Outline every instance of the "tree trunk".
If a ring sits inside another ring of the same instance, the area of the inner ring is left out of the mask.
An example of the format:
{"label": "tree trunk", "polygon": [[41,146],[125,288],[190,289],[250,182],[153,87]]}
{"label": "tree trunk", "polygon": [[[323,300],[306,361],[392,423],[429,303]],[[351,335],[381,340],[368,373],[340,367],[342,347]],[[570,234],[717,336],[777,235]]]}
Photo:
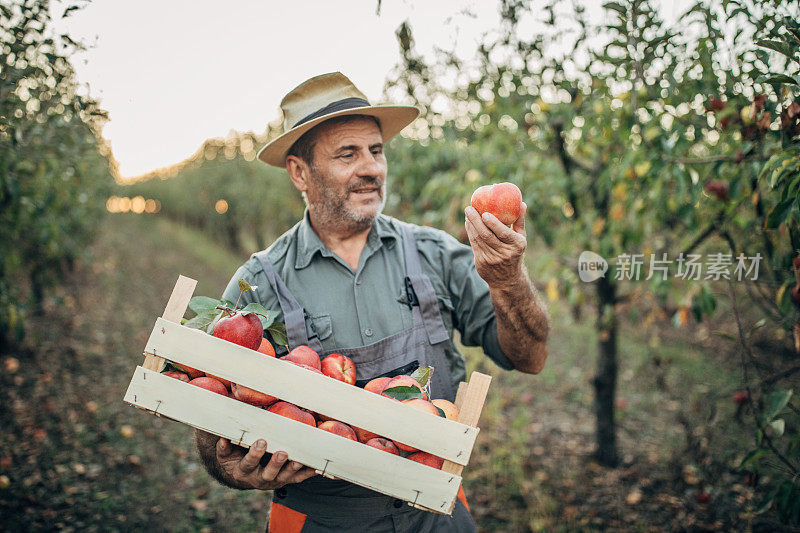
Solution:
{"label": "tree trunk", "polygon": [[596,437],[597,448],[594,456],[601,465],[614,467],[618,464],[614,414],[614,403],[617,374],[617,332],[618,326],[614,305],[616,301],[616,288],[613,282],[606,277],[601,277],[598,281],[597,287],[598,299],[598,317],[596,327],[598,334],[599,347],[597,374],[594,381],[595,391]]}

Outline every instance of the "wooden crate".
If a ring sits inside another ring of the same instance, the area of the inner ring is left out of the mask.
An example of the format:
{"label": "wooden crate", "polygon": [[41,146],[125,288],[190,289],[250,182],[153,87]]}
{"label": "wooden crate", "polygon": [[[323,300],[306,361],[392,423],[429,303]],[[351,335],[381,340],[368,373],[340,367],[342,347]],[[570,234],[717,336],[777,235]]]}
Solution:
{"label": "wooden crate", "polygon": [[[275,359],[180,324],[196,284],[195,280],[180,276],[161,318],[157,319],[144,351],[146,360],[135,370],[123,401],[149,412],[178,421],[227,439],[238,445],[248,447],[260,437],[267,442],[267,452],[286,451],[290,459],[312,468],[325,477],[342,479],[408,502],[416,508],[451,515],[457,496],[463,467],[467,465],[478,431],[477,424],[491,380],[489,376],[474,371],[469,382],[460,384],[456,401],[461,413],[457,422],[433,416],[391,399]],[[442,469],[438,470],[330,433],[161,374],[166,359],[185,364],[316,412],[423,450],[445,459]]]}

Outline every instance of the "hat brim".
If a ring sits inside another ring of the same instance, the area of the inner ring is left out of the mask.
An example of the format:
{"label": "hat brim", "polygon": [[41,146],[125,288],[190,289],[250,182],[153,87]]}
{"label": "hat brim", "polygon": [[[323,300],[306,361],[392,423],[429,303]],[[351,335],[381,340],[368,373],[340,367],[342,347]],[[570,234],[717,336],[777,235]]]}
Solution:
{"label": "hat brim", "polygon": [[372,116],[378,119],[380,123],[382,138],[386,143],[412,122],[419,115],[419,110],[411,106],[364,106],[327,114],[293,128],[272,140],[259,151],[257,156],[259,160],[269,165],[285,169],[285,162],[287,154],[292,145],[307,131],[324,121],[335,117],[349,115],[363,115]]}

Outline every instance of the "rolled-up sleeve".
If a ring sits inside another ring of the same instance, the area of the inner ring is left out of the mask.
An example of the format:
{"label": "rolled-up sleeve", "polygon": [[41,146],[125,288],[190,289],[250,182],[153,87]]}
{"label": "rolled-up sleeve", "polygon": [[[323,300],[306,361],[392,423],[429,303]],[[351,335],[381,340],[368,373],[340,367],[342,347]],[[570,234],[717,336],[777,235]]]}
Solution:
{"label": "rolled-up sleeve", "polygon": [[446,280],[453,302],[456,321],[455,327],[461,333],[461,342],[467,346],[480,346],[488,357],[503,369],[510,370],[514,368],[513,364],[503,352],[498,342],[495,311],[491,299],[488,285],[478,274],[474,264],[474,257],[471,247],[460,243],[450,235],[446,235],[442,242],[443,263],[449,272]]}

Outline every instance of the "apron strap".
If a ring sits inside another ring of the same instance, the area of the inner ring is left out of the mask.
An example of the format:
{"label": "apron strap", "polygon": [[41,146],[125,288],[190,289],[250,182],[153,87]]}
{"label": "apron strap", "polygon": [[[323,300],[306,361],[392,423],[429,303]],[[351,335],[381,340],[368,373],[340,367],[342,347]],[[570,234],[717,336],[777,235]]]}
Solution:
{"label": "apron strap", "polygon": [[322,345],[315,333],[309,340],[306,324],[307,312],[297,301],[276,271],[265,250],[252,255],[261,265],[273,290],[277,295],[284,319],[290,350],[301,345],[306,345],[318,352],[322,351]]}
{"label": "apron strap", "polygon": [[423,272],[414,236],[410,225],[401,222],[403,234],[403,240],[405,263],[407,279],[410,282],[419,303],[419,307],[428,337],[429,342],[433,345],[449,339],[449,335],[443,323],[435,291],[427,275]]}

